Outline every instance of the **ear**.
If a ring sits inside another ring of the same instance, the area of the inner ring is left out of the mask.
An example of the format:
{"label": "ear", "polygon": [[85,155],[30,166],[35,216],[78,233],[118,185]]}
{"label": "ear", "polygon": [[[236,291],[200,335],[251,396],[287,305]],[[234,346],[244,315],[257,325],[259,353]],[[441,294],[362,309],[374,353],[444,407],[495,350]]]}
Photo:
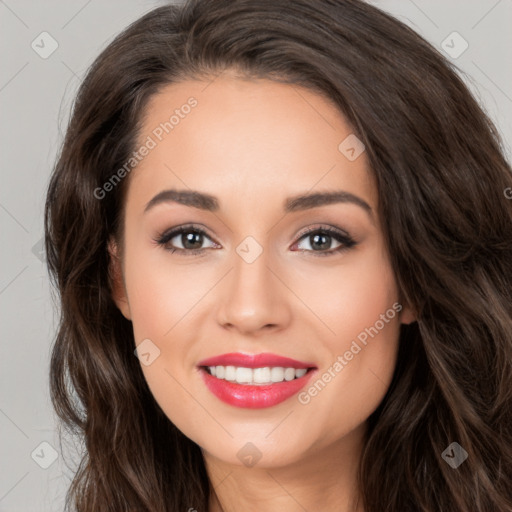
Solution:
{"label": "ear", "polygon": [[109,261],[109,280],[112,297],[118,308],[126,319],[131,320],[131,314],[122,272],[121,260],[117,244],[113,239],[110,239],[108,243]]}

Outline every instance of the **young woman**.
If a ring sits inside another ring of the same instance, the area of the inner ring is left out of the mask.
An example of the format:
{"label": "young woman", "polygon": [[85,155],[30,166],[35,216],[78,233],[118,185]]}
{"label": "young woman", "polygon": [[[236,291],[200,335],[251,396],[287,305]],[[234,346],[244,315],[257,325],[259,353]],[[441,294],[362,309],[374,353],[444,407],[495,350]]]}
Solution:
{"label": "young woman", "polygon": [[83,458],[68,494],[67,508],[79,511],[205,511],[494,512],[512,510],[512,217],[512,175],[495,128],[443,56],[404,24],[360,0],[215,0],[191,0],[181,6],[169,5],[153,10],[127,28],[98,56],[81,86],[48,192],[45,216],[48,267],[61,300],[61,318],[51,363],[51,389],[55,409],[66,426],[84,440]]}

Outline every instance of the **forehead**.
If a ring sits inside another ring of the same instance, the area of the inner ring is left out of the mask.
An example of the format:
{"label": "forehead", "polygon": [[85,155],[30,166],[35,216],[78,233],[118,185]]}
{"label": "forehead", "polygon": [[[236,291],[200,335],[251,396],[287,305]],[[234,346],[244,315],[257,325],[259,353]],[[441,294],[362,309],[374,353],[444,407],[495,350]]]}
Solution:
{"label": "forehead", "polygon": [[145,144],[150,148],[132,173],[129,196],[138,201],[147,200],[162,189],[172,188],[200,190],[239,204],[258,201],[263,208],[262,198],[283,203],[281,198],[319,189],[341,189],[364,196],[368,202],[375,203],[376,195],[364,152],[353,161],[346,157],[344,141],[353,136],[351,128],[335,105],[327,98],[303,87],[263,79],[245,80],[222,75],[211,81],[186,81],[168,85],[150,99],[144,113],[138,147]]}

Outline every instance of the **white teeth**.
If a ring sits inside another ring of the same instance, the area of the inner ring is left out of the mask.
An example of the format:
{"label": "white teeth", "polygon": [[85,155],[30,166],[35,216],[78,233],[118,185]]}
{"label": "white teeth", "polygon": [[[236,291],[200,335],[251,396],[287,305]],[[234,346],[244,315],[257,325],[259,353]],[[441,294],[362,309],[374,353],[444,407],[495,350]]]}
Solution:
{"label": "white teeth", "polygon": [[266,384],[277,383],[285,381],[290,381],[303,376],[307,373],[307,369],[301,369],[278,367],[247,368],[243,367],[227,366],[210,366],[208,368],[212,376],[221,379],[243,384],[259,385]]}
{"label": "white teeth", "polygon": [[274,367],[272,368],[271,369],[271,381],[275,383],[284,381],[284,368],[280,367]]}
{"label": "white teeth", "polygon": [[225,380],[231,381],[235,381],[236,377],[236,370],[234,366],[226,366],[225,369]]}
{"label": "white teeth", "polygon": [[286,381],[290,381],[294,379],[295,377],[295,369],[293,368],[286,368],[284,371],[284,378]]}
{"label": "white teeth", "polygon": [[270,369],[269,367],[265,367],[263,368],[259,368],[253,369],[253,379],[255,383],[267,383],[271,381],[270,376]]}
{"label": "white teeth", "polygon": [[252,369],[241,367],[237,367],[236,370],[235,379],[237,383],[249,383],[252,381],[253,373]]}

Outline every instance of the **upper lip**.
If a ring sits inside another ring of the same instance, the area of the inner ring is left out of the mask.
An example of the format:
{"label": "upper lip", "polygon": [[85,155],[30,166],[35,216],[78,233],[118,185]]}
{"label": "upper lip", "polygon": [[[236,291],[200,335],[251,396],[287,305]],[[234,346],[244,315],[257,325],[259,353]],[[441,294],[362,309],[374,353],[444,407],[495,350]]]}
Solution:
{"label": "upper lip", "polygon": [[249,368],[272,367],[279,367],[301,369],[315,368],[316,366],[309,362],[304,362],[270,353],[251,354],[237,353],[227,353],[202,360],[198,364],[198,366],[233,366]]}

